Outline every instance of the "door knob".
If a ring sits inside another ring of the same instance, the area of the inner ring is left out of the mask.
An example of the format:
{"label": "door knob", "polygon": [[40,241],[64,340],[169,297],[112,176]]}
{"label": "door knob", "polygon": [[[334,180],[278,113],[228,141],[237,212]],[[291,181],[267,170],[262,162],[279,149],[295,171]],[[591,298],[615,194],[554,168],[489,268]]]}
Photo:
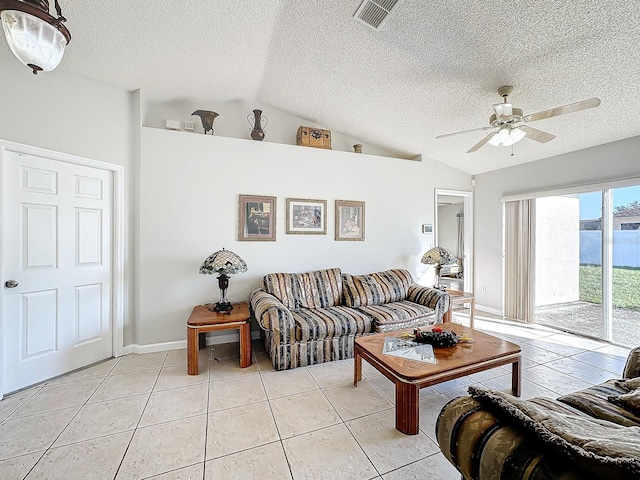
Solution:
{"label": "door knob", "polygon": [[18,282],[14,280],[9,280],[5,282],[5,287],[8,288],[14,288],[18,286]]}

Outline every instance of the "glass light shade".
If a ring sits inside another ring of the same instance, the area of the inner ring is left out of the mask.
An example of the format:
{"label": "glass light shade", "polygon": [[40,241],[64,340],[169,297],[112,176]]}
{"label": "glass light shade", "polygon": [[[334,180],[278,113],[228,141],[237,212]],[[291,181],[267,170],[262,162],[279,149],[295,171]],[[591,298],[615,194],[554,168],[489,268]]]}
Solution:
{"label": "glass light shade", "polygon": [[440,265],[449,263],[452,259],[451,255],[448,251],[441,247],[434,247],[425,253],[421,259],[421,263],[426,264],[431,264]]}
{"label": "glass light shade", "polygon": [[223,248],[223,249],[207,257],[201,266],[199,272],[202,274],[223,274],[227,275],[234,274],[243,273],[247,271],[247,264],[236,254]]}
{"label": "glass light shade", "polygon": [[14,10],[4,10],[1,15],[3,27],[9,46],[14,55],[25,65],[38,67],[44,71],[50,71],[56,68],[62,59],[67,42],[64,36],[57,28],[43,20],[27,13]]}
{"label": "glass light shade", "polygon": [[519,141],[526,136],[525,132],[516,127],[510,130],[507,128],[503,128],[492,137],[488,142],[490,144],[494,146],[509,146]]}

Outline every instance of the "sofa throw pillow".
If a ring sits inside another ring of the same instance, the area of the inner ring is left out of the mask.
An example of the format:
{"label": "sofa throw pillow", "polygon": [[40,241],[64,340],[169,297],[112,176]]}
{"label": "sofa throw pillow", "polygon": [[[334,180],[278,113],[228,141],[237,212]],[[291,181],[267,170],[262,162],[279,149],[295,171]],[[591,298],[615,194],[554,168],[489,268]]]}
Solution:
{"label": "sofa throw pillow", "polygon": [[574,462],[579,462],[585,468],[607,478],[613,479],[632,478],[640,478],[640,430],[633,427],[627,427],[610,422],[589,417],[552,411],[530,401],[521,400],[506,393],[469,386],[469,394],[486,408],[507,419],[511,425],[520,427],[546,445],[555,452]]}
{"label": "sofa throw pillow", "polygon": [[609,401],[614,404],[630,410],[637,414],[640,414],[640,389],[621,395],[608,397]]}
{"label": "sofa throw pillow", "polygon": [[356,275],[342,274],[343,296],[343,304],[348,307],[355,308],[363,306],[375,306],[393,302],[405,300],[407,296],[407,292],[413,281],[412,277],[408,271],[400,269],[394,269],[365,275]]}

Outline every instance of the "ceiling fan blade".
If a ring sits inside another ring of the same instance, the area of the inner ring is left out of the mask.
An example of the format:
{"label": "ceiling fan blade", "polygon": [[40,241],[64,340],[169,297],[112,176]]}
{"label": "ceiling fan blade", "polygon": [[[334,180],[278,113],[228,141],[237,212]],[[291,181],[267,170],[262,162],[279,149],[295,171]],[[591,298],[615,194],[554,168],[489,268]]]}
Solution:
{"label": "ceiling fan blade", "polygon": [[487,143],[488,143],[491,138],[497,133],[493,132],[485,137],[479,142],[469,149],[466,153],[472,153],[476,151]]}
{"label": "ceiling fan blade", "polygon": [[487,127],[482,127],[468,130],[451,133],[440,135],[434,138],[439,139],[466,133],[478,131],[483,131],[495,128],[496,127],[490,126],[485,126]]}
{"label": "ceiling fan blade", "polygon": [[532,140],[536,141],[540,143],[545,143],[554,139],[555,135],[550,134],[546,132],[524,125],[521,125],[517,127],[521,130],[526,133],[526,137]]}
{"label": "ceiling fan blade", "polygon": [[511,103],[500,103],[498,104],[494,104],[493,107],[497,119],[505,122],[511,119],[513,114],[513,108]]}
{"label": "ceiling fan blade", "polygon": [[530,122],[544,119],[592,108],[599,106],[601,102],[599,98],[593,98],[575,103],[557,107],[530,115],[523,116],[523,121]]}

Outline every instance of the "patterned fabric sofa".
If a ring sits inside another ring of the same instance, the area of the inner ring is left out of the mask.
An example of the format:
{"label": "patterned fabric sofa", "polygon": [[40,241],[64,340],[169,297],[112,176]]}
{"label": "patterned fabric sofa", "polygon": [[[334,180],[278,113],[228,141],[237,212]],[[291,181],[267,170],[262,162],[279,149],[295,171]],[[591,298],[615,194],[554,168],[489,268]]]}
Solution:
{"label": "patterned fabric sofa", "polygon": [[556,399],[536,398],[528,401],[517,399],[505,393],[470,387],[471,396],[458,397],[443,407],[436,424],[436,435],[442,452],[466,479],[516,480],[521,479],[541,480],[628,479],[640,478],[640,347],[633,350],[630,354],[621,380],[612,380]]}
{"label": "patterned fabric sofa", "polygon": [[262,287],[252,292],[249,301],[252,314],[261,328],[261,336],[276,371],[353,357],[355,337],[362,335],[390,331],[442,322],[443,316],[449,307],[449,297],[444,291],[415,284],[409,272],[405,270],[397,269],[365,275],[354,275],[344,274],[337,268],[302,273],[274,273],[263,276]]}

